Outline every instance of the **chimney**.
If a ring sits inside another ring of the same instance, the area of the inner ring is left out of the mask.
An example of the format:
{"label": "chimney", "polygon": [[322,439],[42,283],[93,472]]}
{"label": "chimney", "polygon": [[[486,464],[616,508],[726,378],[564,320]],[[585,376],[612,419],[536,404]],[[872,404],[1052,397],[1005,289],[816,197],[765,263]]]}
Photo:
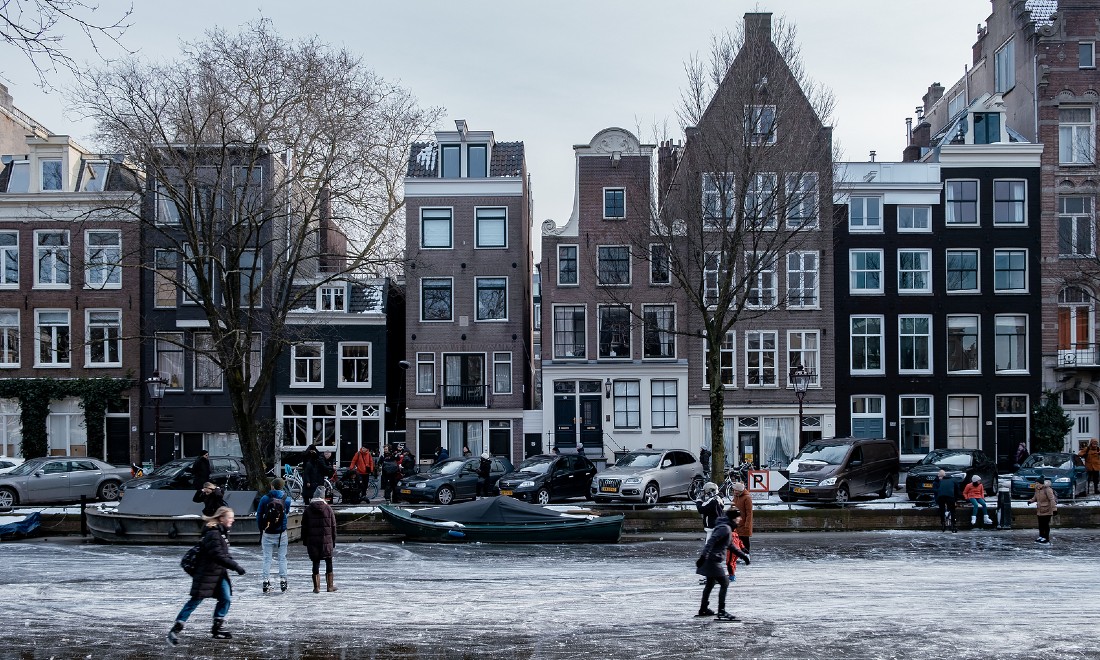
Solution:
{"label": "chimney", "polygon": [[1,106],[8,110],[13,110],[13,98],[6,85],[0,83],[0,106]]}
{"label": "chimney", "polygon": [[924,153],[930,145],[931,135],[931,125],[926,121],[922,120],[918,124],[911,132],[909,138],[909,143],[903,151],[902,162],[918,162]]}
{"label": "chimney", "polygon": [[675,169],[675,164],[673,154],[672,140],[662,141],[658,149],[658,165],[657,169],[658,177],[658,187],[659,195],[663,195],[667,189],[671,182],[673,173]]}
{"label": "chimney", "polygon": [[744,16],[744,24],[746,40],[758,39],[770,41],[772,34],[772,13],[746,13]]}
{"label": "chimney", "polygon": [[927,115],[934,104],[940,100],[944,94],[945,88],[938,82],[934,82],[929,87],[927,92],[922,98],[924,106],[924,114]]}

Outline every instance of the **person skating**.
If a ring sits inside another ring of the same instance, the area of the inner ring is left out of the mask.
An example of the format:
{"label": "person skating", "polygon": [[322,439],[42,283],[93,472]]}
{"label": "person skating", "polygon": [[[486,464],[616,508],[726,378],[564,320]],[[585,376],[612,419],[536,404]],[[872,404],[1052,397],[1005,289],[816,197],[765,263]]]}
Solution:
{"label": "person skating", "polygon": [[1090,441],[1088,445],[1082,448],[1078,453],[1083,459],[1087,473],[1086,496],[1089,491],[1089,485],[1091,484],[1093,493],[1100,493],[1100,441],[1094,438]]}
{"label": "person skating", "polygon": [[698,511],[702,517],[702,522],[705,535],[705,541],[709,539],[718,520],[722,515],[725,504],[718,493],[718,486],[712,482],[708,482],[704,484],[701,497],[695,501],[696,506]]}
{"label": "person skating", "polygon": [[998,529],[1008,530],[1012,528],[1012,515],[1011,480],[1006,478],[998,478],[998,484],[997,501]]}
{"label": "person skating", "polygon": [[284,489],[285,483],[283,479],[277,478],[272,481],[272,490],[261,498],[257,507],[257,524],[261,533],[261,547],[263,556],[262,567],[262,591],[267,594],[271,589],[270,570],[273,558],[277,554],[280,591],[286,592],[288,587],[287,552],[289,540],[287,530],[288,515],[291,505],[291,499]]}
{"label": "person skating", "polygon": [[734,526],[734,533],[738,538],[746,553],[751,553],[751,539],[753,531],[753,504],[751,496],[743,482],[738,481],[733,484],[734,496],[731,504],[741,512],[741,522]]}
{"label": "person skating", "polygon": [[1036,542],[1044,545],[1050,543],[1050,523],[1052,516],[1057,513],[1057,498],[1048,481],[1041,478],[1037,483],[1035,492],[1028,502],[1036,504],[1036,510],[1039,532]]}
{"label": "person skating", "polygon": [[971,479],[971,483],[967,484],[963,491],[963,498],[970,502],[972,509],[971,523],[972,527],[977,525],[977,519],[979,508],[981,511],[983,519],[985,525],[991,525],[993,521],[989,518],[987,507],[985,500],[984,486],[979,475],[973,475]]}
{"label": "person skating", "polygon": [[[729,578],[727,563],[727,554],[732,552],[749,564],[749,555],[738,548],[734,543],[731,522],[739,519],[740,513],[732,505],[723,517],[719,518],[713,531],[696,562],[696,573],[706,579],[702,595],[701,605],[696,616],[709,616],[714,615],[720,618],[729,619],[733,618],[725,609]],[[719,585],[718,611],[714,612],[709,606],[710,595],[715,584]]]}
{"label": "person skating", "polygon": [[317,491],[304,512],[302,522],[302,539],[312,564],[312,577],[314,593],[319,593],[320,587],[319,564],[324,559],[326,566],[325,576],[328,592],[338,591],[334,583],[332,559],[336,541],[336,520],[332,509],[326,501],[324,487]]}
{"label": "person skating", "polygon": [[232,637],[231,633],[223,628],[231,603],[232,586],[227,570],[233,570],[243,576],[247,572],[230,556],[228,537],[235,519],[234,511],[228,507],[220,507],[213,516],[205,517],[206,524],[200,545],[201,551],[198,566],[193,576],[189,599],[180,611],[166,638],[171,645],[178,645],[179,636],[192,613],[204,599],[212,597],[217,598],[211,631],[212,637],[227,639]]}
{"label": "person skating", "polygon": [[205,482],[195,494],[193,497],[194,502],[203,504],[202,515],[209,517],[214,515],[216,511],[222,507],[227,506],[224,496],[224,489],[211,482]]}

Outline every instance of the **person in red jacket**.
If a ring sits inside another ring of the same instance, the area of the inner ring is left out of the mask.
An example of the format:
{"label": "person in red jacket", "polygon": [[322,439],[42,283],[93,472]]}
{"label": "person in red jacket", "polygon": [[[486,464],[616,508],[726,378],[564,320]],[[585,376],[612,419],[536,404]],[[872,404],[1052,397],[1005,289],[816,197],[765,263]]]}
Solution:
{"label": "person in red jacket", "polygon": [[971,522],[972,526],[976,525],[978,512],[980,507],[985,525],[992,525],[992,521],[988,516],[988,512],[984,496],[984,486],[979,475],[973,475],[970,483],[966,485],[963,491],[963,498],[969,501],[972,506],[972,511]]}
{"label": "person in red jacket", "polygon": [[350,466],[357,475],[360,500],[366,502],[370,501],[365,495],[370,477],[373,473],[375,468],[374,460],[369,449],[362,446],[354,456]]}

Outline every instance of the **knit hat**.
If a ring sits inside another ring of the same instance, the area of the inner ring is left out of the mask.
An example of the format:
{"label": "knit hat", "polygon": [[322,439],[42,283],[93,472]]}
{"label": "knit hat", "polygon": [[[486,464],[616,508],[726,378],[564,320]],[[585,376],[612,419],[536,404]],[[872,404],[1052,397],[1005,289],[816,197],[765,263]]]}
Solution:
{"label": "knit hat", "polygon": [[703,487],[703,492],[706,494],[716,494],[718,491],[718,485],[712,482],[706,482]]}
{"label": "knit hat", "polygon": [[273,490],[282,490],[285,485],[285,481],[281,478],[276,477],[272,482],[271,486]]}
{"label": "knit hat", "polygon": [[971,480],[973,483],[977,483],[981,481],[981,477],[978,475],[973,475]]}
{"label": "knit hat", "polygon": [[733,483],[733,488],[735,492],[739,493],[745,490],[745,484],[739,481]]}
{"label": "knit hat", "polygon": [[322,500],[320,501],[325,501],[327,497],[327,489],[323,486],[317,488],[314,493],[311,501]]}

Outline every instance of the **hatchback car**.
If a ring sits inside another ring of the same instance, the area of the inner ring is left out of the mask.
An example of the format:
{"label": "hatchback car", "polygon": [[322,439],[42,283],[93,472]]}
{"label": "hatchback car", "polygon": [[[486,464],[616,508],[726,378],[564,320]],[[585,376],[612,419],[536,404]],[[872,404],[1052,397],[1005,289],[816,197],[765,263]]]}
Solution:
{"label": "hatchback car", "polygon": [[582,455],[537,455],[526,459],[517,466],[515,471],[502,476],[497,484],[500,494],[543,505],[552,501],[578,497],[587,498],[590,483],[597,471],[593,463]]}
{"label": "hatchback car", "polygon": [[930,452],[920,461],[909,470],[906,479],[906,492],[910,500],[933,498],[933,482],[942,468],[949,478],[959,479],[962,486],[970,482],[975,474],[981,478],[987,497],[996,493],[997,482],[996,465],[984,452],[974,449],[938,449]]}
{"label": "hatchback car", "polygon": [[[197,487],[193,482],[192,466],[197,458],[183,458],[170,461],[156,468],[153,472],[137,478],[126,481],[123,485],[123,491],[131,490],[154,489],[188,490]],[[248,472],[241,458],[229,456],[210,456],[211,472],[209,481],[230,490],[243,490],[248,488]]]}
{"label": "hatchback car", "polygon": [[624,456],[613,466],[598,474],[592,479],[589,491],[592,498],[597,502],[607,502],[613,500],[637,501],[646,504],[655,504],[662,498],[680,495],[687,496],[701,488],[703,481],[703,466],[690,452],[676,449],[635,450]]}
{"label": "hatchback car", "polygon": [[43,457],[28,460],[7,473],[0,475],[0,507],[24,504],[77,501],[83,496],[91,499],[114,500],[119,499],[121,483],[130,477],[130,467],[116,467],[97,459],[85,457]]}
{"label": "hatchback car", "polygon": [[1030,455],[1016,472],[1011,484],[1011,493],[1013,498],[1029,498],[1033,495],[1039,479],[1043,478],[1049,481],[1058,498],[1071,499],[1080,495],[1087,495],[1088,487],[1086,476],[1086,468],[1081,457],[1076,454],[1065,452],[1037,452]]}
{"label": "hatchback car", "polygon": [[[426,472],[418,473],[405,477],[398,481],[394,499],[415,502],[430,501],[446,505],[462,499],[473,499],[476,495],[480,457],[448,459],[434,465]],[[492,458],[489,489],[492,494],[500,477],[514,469],[508,458],[497,456]]]}

